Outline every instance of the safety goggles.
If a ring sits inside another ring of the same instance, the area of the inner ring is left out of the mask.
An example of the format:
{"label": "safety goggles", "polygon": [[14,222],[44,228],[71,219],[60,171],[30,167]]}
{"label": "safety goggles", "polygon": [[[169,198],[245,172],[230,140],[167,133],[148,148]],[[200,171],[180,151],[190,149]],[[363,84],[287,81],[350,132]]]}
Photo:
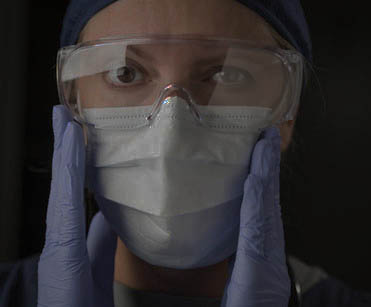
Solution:
{"label": "safety goggles", "polygon": [[[102,39],[62,48],[58,53],[57,70],[58,88],[61,102],[69,108],[78,122],[87,125],[95,125],[84,114],[84,110],[110,110],[112,114],[121,114],[128,112],[129,116],[120,116],[123,122],[136,114],[133,110],[139,110],[143,120],[137,122],[136,126],[130,125],[131,129],[150,125],[159,112],[163,104],[168,102],[170,97],[179,96],[186,102],[189,109],[199,123],[208,126],[205,114],[216,113],[226,107],[238,110],[261,109],[267,111],[268,116],[267,125],[275,124],[293,118],[299,102],[303,78],[303,57],[296,51],[277,48],[260,48],[250,41],[231,39],[207,37],[147,35],[147,36],[132,35],[126,37]],[[228,118],[231,124],[239,118]],[[113,123],[118,119],[112,116]],[[216,115],[214,121],[219,119]]]}

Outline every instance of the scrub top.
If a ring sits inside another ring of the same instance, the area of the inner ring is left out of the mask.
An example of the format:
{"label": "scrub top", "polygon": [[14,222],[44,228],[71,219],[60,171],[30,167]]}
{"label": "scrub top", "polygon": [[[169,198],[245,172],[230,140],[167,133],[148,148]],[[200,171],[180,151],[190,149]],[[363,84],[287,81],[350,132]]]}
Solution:
{"label": "scrub top", "polygon": [[[289,256],[288,261],[296,280],[302,291],[302,307],[371,307],[371,293],[366,293],[354,290],[350,288],[342,282],[326,274],[321,268],[313,266],[309,266],[295,257]],[[6,263],[0,264],[0,307],[37,307],[37,268],[40,255],[36,255],[13,263]],[[115,307],[124,307],[171,306],[184,307],[188,306],[197,307],[219,307],[221,302],[219,299],[211,298],[200,298],[176,296],[156,292],[144,291],[132,289],[122,284],[115,282],[113,286],[114,294]]]}

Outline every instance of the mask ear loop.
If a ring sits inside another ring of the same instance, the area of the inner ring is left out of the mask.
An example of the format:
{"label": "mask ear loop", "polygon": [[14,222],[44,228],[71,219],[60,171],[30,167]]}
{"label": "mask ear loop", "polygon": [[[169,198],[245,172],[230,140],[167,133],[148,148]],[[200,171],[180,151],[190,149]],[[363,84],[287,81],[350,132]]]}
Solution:
{"label": "mask ear loop", "polygon": [[79,91],[80,90],[76,89],[76,98],[77,96],[76,102],[79,118],[83,119],[82,120],[82,121],[75,118],[74,120],[80,124],[82,128],[83,132],[85,148],[87,147],[88,143],[88,124],[86,124],[82,114],[81,100],[80,99]]}
{"label": "mask ear loop", "polygon": [[[205,126],[203,119],[200,113],[197,109],[196,104],[191,95],[185,88],[181,87],[176,84],[168,84],[161,92],[158,98],[154,104],[149,116],[147,118],[150,127],[154,120],[159,113],[163,105],[169,103],[169,97],[178,96],[182,98],[186,101],[188,109],[192,114],[200,125]],[[176,95],[171,95],[172,93],[176,93]]]}

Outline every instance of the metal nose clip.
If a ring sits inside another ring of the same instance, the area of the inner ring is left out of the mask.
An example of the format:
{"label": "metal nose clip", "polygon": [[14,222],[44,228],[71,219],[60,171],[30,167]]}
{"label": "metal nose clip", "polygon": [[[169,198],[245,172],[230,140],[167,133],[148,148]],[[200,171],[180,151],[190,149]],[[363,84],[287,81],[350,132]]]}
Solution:
{"label": "metal nose clip", "polygon": [[175,97],[179,97],[183,99],[187,104],[188,108],[193,115],[200,124],[203,124],[201,116],[197,109],[195,102],[190,94],[185,88],[181,87],[176,84],[169,84],[162,90],[152,109],[150,114],[147,118],[150,124],[158,114],[160,112],[162,105],[169,103],[170,98]]}
{"label": "metal nose clip", "polygon": [[186,90],[176,85],[167,85],[169,86],[165,87],[166,92],[164,93],[166,97],[164,100],[165,102],[168,98],[175,97],[179,97],[187,101],[192,98],[190,96],[186,91]]}

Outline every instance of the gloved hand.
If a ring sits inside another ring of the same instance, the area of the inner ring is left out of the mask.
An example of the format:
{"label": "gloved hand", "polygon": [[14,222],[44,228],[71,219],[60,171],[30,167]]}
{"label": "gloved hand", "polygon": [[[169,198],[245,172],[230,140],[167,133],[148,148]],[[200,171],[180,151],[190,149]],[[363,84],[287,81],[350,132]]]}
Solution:
{"label": "gloved hand", "polygon": [[240,230],[237,251],[235,257],[230,263],[229,277],[226,285],[222,302],[222,307],[287,307],[289,302],[291,285],[286,262],[284,236],[281,214],[279,191],[280,151],[280,136],[277,128],[269,128],[263,135],[256,145],[253,152],[249,174],[244,186],[244,196],[241,208],[240,221]]}
{"label": "gloved hand", "polygon": [[[85,217],[84,206],[85,150],[82,129],[78,124],[73,122],[68,110],[63,106],[56,106],[53,111],[54,148],[51,189],[47,214],[47,227],[45,244],[40,258],[38,270],[38,307],[92,307],[113,306],[113,292],[112,288],[113,282],[114,260],[117,238],[101,214],[94,217],[87,241],[85,234]],[[98,252],[105,249],[105,253]]]}

